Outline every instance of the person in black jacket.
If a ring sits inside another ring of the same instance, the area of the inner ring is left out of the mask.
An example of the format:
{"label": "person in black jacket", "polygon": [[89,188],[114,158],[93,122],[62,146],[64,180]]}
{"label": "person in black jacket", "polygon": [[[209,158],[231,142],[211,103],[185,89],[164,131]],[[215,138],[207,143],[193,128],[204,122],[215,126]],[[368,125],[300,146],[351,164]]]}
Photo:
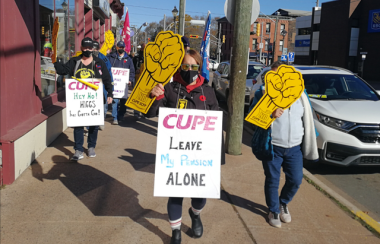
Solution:
{"label": "person in black jacket", "polygon": [[[113,96],[112,83],[110,74],[107,68],[105,63],[100,59],[92,55],[93,49],[93,42],[91,38],[86,37],[82,40],[81,47],[82,54],[80,56],[71,58],[66,64],[61,63],[57,62],[53,64],[58,75],[66,75],[73,76],[77,78],[98,78],[102,79],[103,84],[107,91],[107,101],[103,101],[108,104],[112,103]],[[83,154],[84,132],[84,127],[74,127],[74,137],[75,147],[74,145],[75,153],[71,160],[77,161],[83,158]],[[89,126],[88,143],[88,157],[96,157],[95,148],[97,139],[98,131],[98,126]]]}
{"label": "person in black jacket", "polygon": [[[193,50],[189,50],[182,61],[181,67],[175,74],[173,78],[173,82],[168,84],[164,87],[160,84],[156,85],[151,92],[151,96],[156,98],[147,114],[147,117],[153,117],[158,115],[159,107],[164,107],[184,109],[217,110],[219,110],[218,102],[214,90],[204,82],[204,78],[199,74],[202,66],[202,59],[199,53]],[[167,205],[169,220],[172,230],[171,244],[181,243],[181,234],[182,208],[183,198],[175,197],[170,197]],[[192,220],[192,226],[193,236],[197,238],[201,237],[203,233],[203,226],[200,218],[200,214],[206,203],[206,198],[192,198],[191,206],[189,213]],[[222,163],[224,160],[224,151],[222,148]]]}
{"label": "person in black jacket", "polygon": [[[125,51],[125,44],[123,41],[119,41],[116,46],[117,52],[108,54],[107,57],[111,63],[112,67],[130,69],[129,78],[130,85],[133,85],[135,82],[135,70],[132,59],[129,56]],[[127,99],[120,99],[120,106],[118,110],[118,107],[119,99],[115,99],[115,103],[113,105],[112,103],[112,108],[113,124],[116,125],[122,120],[126,112],[127,107],[125,105]]]}

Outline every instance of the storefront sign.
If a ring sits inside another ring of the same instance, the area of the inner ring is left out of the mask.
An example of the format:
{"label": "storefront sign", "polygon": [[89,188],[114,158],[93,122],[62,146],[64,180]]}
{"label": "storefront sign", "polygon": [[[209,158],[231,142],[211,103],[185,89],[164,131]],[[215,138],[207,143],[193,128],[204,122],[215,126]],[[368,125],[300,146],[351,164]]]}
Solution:
{"label": "storefront sign", "polygon": [[82,126],[91,126],[104,125],[104,108],[103,85],[101,79],[82,79],[85,81],[100,87],[96,90],[95,90],[78,81],[74,79],[66,79],[66,85],[65,89],[66,93],[66,108],[67,126],[71,127]]}
{"label": "storefront sign", "polygon": [[93,4],[95,8],[96,7],[102,10],[102,11],[105,15],[108,19],[109,18],[110,12],[110,5],[108,0],[93,0]]}
{"label": "storefront sign", "polygon": [[305,39],[303,40],[296,40],[295,45],[295,47],[309,47],[310,45],[310,39]]}
{"label": "storefront sign", "polygon": [[54,66],[52,62],[51,58],[41,56],[41,77],[42,79],[53,80],[55,81],[56,73]]}
{"label": "storefront sign", "polygon": [[160,108],[159,112],[157,142],[155,173],[154,196],[165,197],[185,197],[208,198],[220,198],[221,151],[222,139],[222,125],[223,113],[220,111],[213,111],[182,109]]}
{"label": "storefront sign", "polygon": [[371,10],[369,13],[368,30],[369,34],[370,33],[380,32],[380,9],[376,9],[378,10]]}
{"label": "storefront sign", "polygon": [[128,85],[129,81],[130,71],[129,69],[119,68],[113,68],[115,67],[111,68],[111,69],[113,77],[114,86],[113,97],[116,98],[123,98],[127,99],[128,97]]}

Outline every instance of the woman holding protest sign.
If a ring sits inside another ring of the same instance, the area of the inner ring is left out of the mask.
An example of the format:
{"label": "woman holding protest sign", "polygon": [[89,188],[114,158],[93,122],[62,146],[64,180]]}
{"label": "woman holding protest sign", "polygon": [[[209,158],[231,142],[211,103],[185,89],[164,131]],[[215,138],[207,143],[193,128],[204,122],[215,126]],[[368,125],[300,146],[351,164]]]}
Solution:
{"label": "woman holding protest sign", "polygon": [[[166,85],[159,84],[154,87],[151,92],[151,97],[157,97],[147,114],[148,117],[153,117],[158,115],[159,107],[163,107],[183,109],[218,110],[220,109],[213,89],[204,82],[204,78],[199,74],[202,66],[202,59],[199,53],[193,50],[189,50],[184,57],[180,67],[173,77],[173,82]],[[167,205],[169,220],[172,230],[171,244],[181,243],[181,234],[182,208],[183,198],[179,197],[170,197]],[[191,205],[189,212],[192,222],[193,238],[200,238],[203,233],[203,226],[200,218],[200,214],[206,203],[206,198],[192,198]],[[222,162],[224,162],[224,150],[222,150]]]}

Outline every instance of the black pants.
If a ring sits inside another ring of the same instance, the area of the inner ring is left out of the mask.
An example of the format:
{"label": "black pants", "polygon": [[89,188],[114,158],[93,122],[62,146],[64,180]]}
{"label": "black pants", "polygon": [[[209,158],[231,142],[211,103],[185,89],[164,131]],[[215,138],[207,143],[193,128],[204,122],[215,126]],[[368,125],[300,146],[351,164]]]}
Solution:
{"label": "black pants", "polygon": [[[74,149],[82,152],[84,151],[83,147],[84,141],[84,127],[74,127],[74,140],[75,144]],[[91,147],[95,148],[97,140],[98,132],[98,126],[91,126],[89,127],[88,136],[88,141],[87,139],[88,144],[88,148],[92,148]]]}
{"label": "black pants", "polygon": [[[182,210],[183,198],[171,197],[168,200],[167,208],[169,217],[169,220],[176,220],[182,217]],[[206,198],[190,198],[192,199],[191,206],[195,209],[199,210],[203,209],[206,203]]]}

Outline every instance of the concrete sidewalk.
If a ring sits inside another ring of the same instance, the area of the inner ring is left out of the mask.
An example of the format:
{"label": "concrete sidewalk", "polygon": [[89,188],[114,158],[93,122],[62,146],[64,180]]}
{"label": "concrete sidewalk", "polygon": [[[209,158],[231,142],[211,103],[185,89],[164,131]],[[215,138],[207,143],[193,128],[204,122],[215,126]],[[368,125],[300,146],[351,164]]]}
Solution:
{"label": "concrete sidewalk", "polygon": [[[11,185],[0,191],[1,195],[1,244],[33,243],[169,243],[171,233],[166,208],[167,198],[153,198],[154,165],[156,145],[157,119],[148,119],[137,121],[129,110],[127,116],[119,126],[110,125],[111,119],[107,118],[105,131],[100,131],[96,152],[97,158],[85,158],[77,163],[67,160],[73,155],[73,129],[68,129],[37,158],[36,162]],[[226,156],[227,163],[222,168],[222,198],[218,200],[209,199],[202,215],[205,230],[202,239],[192,239],[189,235],[190,218],[187,213],[190,203],[189,198],[184,201],[182,233],[183,243],[316,243],[380,243],[380,240],[349,216],[330,200],[305,181],[294,200],[289,206],[293,221],[279,229],[270,226],[267,222],[267,212],[263,188],[264,176],[261,164],[252,154],[249,145],[250,138],[244,136],[243,156]]]}

